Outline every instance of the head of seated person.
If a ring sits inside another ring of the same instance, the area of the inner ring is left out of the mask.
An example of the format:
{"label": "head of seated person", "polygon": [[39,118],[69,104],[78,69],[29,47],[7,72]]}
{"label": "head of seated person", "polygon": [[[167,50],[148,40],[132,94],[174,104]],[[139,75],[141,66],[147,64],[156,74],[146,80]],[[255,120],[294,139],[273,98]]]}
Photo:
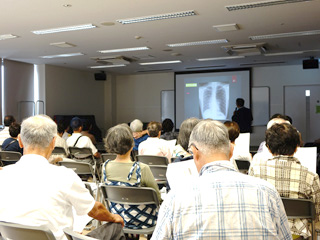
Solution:
{"label": "head of seated person", "polygon": [[65,124],[64,126],[63,122],[60,122],[57,124],[58,134],[61,138],[62,136],[65,131]]}
{"label": "head of seated person", "polygon": [[201,120],[197,118],[188,118],[181,123],[179,131],[178,139],[177,144],[179,144],[186,152],[188,149],[190,136],[192,131],[194,128]]}
{"label": "head of seated person", "polygon": [[234,144],[236,139],[237,139],[240,133],[240,129],[238,124],[236,122],[232,121],[226,121],[225,123],[224,121],[224,125],[227,127],[228,131],[229,137],[230,142]]}
{"label": "head of seated person", "polygon": [[133,135],[131,130],[128,125],[123,124],[119,124],[109,129],[106,136],[105,141],[105,147],[107,151],[107,152],[112,153],[123,156],[128,154],[130,158],[130,153],[134,145]]}
{"label": "head of seated person", "polygon": [[289,116],[278,113],[274,114],[273,114],[269,120],[271,120],[277,118],[281,118],[288,121],[291,125],[292,123],[292,118]]}
{"label": "head of seated person", "polygon": [[173,120],[166,118],[168,119],[165,119],[162,123],[162,129],[163,133],[170,132],[174,131],[173,130],[174,125],[172,121]]}
{"label": "head of seated person", "polygon": [[8,127],[13,123],[16,121],[14,117],[11,115],[6,115],[4,119],[4,124],[7,128]]}
{"label": "head of seated person", "polygon": [[143,129],[143,123],[140,121],[142,120],[136,119],[134,120],[130,123],[130,129],[134,132],[141,132]]}
{"label": "head of seated person", "polygon": [[300,137],[299,133],[296,128],[294,128],[291,124],[287,123],[283,123],[279,124],[276,123],[266,131],[266,145],[273,156],[283,155],[288,156],[292,156],[296,152],[297,148],[300,144]]}
{"label": "head of seated person", "polygon": [[20,133],[21,128],[20,124],[19,124],[15,122],[13,123],[9,126],[9,133],[12,138],[17,139],[17,138]]}
{"label": "head of seated person", "polygon": [[81,132],[83,127],[83,123],[81,119],[79,117],[76,117],[72,118],[72,119],[70,123],[70,125],[73,130],[73,132],[77,133]]}
{"label": "head of seated person", "polygon": [[162,126],[160,122],[151,121],[148,125],[147,127],[148,135],[151,137],[155,138],[159,138],[161,134]]}
{"label": "head of seated person", "polygon": [[84,120],[83,123],[83,127],[82,131],[90,132],[89,131],[91,130],[92,126],[91,122],[88,120]]}

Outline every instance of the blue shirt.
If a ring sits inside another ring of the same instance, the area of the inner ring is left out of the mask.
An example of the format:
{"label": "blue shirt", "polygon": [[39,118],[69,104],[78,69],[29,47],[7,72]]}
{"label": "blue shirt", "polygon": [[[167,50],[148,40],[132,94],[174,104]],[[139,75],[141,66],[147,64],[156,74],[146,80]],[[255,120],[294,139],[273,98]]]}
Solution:
{"label": "blue shirt", "polygon": [[233,165],[228,161],[217,161],[204,165],[200,172],[200,176],[196,182],[190,186],[170,192],[161,206],[155,231],[152,236],[152,240],[161,239],[242,239],[263,239],[267,240],[274,239],[292,239],[288,222],[281,198],[274,187],[267,182],[235,171]]}
{"label": "blue shirt", "polygon": [[[23,154],[23,150],[24,149],[20,148],[18,140],[13,138],[7,138],[3,143],[1,149],[2,147],[2,151],[8,151],[21,152],[19,153]],[[11,143],[12,142],[14,143]]]}
{"label": "blue shirt", "polygon": [[144,141],[149,137],[148,134],[146,134],[141,137],[137,139],[134,138],[134,141],[135,145],[133,149],[134,150],[138,151],[138,147],[140,143]]}

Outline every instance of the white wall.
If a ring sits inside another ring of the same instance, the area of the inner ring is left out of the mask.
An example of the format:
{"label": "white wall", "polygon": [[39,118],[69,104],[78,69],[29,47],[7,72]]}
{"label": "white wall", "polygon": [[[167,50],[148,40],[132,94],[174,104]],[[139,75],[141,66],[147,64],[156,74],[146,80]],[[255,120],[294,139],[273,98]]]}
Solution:
{"label": "white wall", "polygon": [[46,65],[45,71],[46,85],[46,112],[48,116],[59,115],[95,115],[97,126],[104,129],[105,121],[105,107],[104,109],[105,101],[105,81],[95,81],[93,73],[89,72],[66,68]]}

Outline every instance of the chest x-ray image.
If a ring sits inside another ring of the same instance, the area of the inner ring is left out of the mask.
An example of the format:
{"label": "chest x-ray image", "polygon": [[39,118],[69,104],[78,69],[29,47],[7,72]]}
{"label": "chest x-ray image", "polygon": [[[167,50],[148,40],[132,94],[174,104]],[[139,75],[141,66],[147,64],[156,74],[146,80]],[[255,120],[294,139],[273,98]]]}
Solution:
{"label": "chest x-ray image", "polygon": [[205,119],[210,118],[217,120],[223,120],[227,119],[229,102],[229,83],[213,82],[208,83],[199,83],[199,98],[201,118]]}

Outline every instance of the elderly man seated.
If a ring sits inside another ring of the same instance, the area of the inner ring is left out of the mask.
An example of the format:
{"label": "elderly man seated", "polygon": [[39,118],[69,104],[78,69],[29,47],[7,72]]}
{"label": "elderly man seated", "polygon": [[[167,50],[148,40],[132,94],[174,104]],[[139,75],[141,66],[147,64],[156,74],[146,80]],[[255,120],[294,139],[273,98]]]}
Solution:
{"label": "elderly man seated", "polygon": [[193,153],[194,161],[200,176],[192,183],[177,189],[171,190],[160,207],[156,228],[152,236],[152,240],[163,239],[244,239],[248,240],[271,239],[292,239],[288,222],[281,198],[273,185],[265,181],[237,172],[229,160],[232,153],[226,127],[221,122],[210,120],[203,120],[195,126],[191,134],[189,144],[189,151]]}
{"label": "elderly man seated", "polygon": [[[249,170],[250,175],[264,179],[274,185],[279,193],[282,197],[312,199],[315,203],[317,216],[316,220],[319,221],[320,207],[320,187],[319,176],[315,173],[310,172],[306,167],[302,166],[298,159],[293,156],[297,149],[300,143],[300,137],[298,132],[294,127],[287,123],[280,124],[275,124],[266,131],[266,145],[273,156],[270,159],[263,161],[251,166]],[[292,234],[306,238],[312,235],[308,227],[308,219],[296,219],[294,220],[289,220]]]}
{"label": "elderly man seated", "polygon": [[168,141],[164,140],[165,139],[160,139],[162,126],[161,127],[161,123],[152,121],[153,122],[148,123],[147,130],[149,137],[148,139],[144,141],[139,144],[138,151],[139,155],[152,155],[163,156],[167,157],[168,161],[170,161],[172,156],[169,145]]}
{"label": "elderly man seated", "polygon": [[101,239],[125,239],[122,229],[123,221],[120,215],[110,213],[100,202],[96,202],[85,187],[83,183],[73,170],[62,167],[49,164],[48,159],[54,147],[57,131],[57,126],[49,117],[42,115],[38,115],[27,119],[22,122],[19,140],[20,146],[24,148],[24,154],[20,160],[15,164],[4,167],[0,172],[0,181],[1,185],[0,190],[0,221],[11,222],[25,225],[36,226],[43,226],[49,228],[55,236],[57,240],[68,240],[64,234],[63,229],[67,227],[73,229],[73,207],[78,215],[87,215],[100,221],[107,221],[110,222],[92,231],[89,235]]}

